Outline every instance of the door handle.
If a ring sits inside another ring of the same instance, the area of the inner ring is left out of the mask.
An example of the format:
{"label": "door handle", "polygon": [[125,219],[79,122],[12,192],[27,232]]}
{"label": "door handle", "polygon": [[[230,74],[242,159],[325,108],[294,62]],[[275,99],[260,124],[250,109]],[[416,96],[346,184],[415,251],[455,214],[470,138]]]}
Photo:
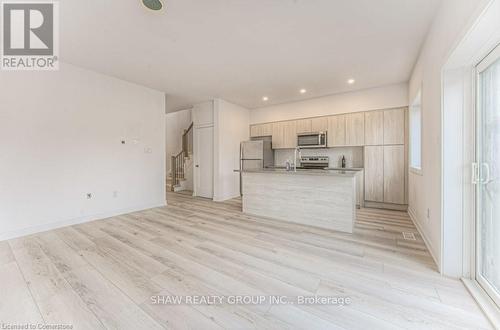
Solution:
{"label": "door handle", "polygon": [[472,165],[471,180],[474,185],[478,184],[479,171],[478,164],[474,162]]}
{"label": "door handle", "polygon": [[[488,184],[490,181],[490,168],[488,163],[482,163],[481,166],[481,183],[484,184]],[[485,169],[484,174],[485,172],[485,176],[483,179],[483,169]]]}
{"label": "door handle", "polygon": [[196,168],[199,168],[199,165],[195,165]]}

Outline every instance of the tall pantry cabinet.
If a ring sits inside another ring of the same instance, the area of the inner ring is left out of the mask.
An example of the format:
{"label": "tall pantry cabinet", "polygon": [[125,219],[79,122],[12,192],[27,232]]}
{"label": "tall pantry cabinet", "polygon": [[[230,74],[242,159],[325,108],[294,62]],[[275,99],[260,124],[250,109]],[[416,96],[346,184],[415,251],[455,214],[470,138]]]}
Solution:
{"label": "tall pantry cabinet", "polygon": [[365,149],[364,153],[365,163],[365,200],[369,202],[374,202],[392,204],[407,204],[406,189],[406,154],[407,152],[405,144],[406,136],[406,120],[407,112],[405,107],[400,109],[394,109],[366,112],[365,115]]}

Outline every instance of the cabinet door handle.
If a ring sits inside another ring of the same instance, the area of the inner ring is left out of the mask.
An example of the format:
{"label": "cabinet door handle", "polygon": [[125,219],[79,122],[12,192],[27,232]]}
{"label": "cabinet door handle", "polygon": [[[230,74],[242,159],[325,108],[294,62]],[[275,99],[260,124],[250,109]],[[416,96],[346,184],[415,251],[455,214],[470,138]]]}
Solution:
{"label": "cabinet door handle", "polygon": [[195,165],[195,167],[199,168],[199,165]]}

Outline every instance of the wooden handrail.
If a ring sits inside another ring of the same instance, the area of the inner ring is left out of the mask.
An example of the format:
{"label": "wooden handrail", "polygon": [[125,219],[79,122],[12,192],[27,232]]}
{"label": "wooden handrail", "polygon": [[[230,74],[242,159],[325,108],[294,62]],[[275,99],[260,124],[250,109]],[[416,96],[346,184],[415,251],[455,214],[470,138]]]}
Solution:
{"label": "wooden handrail", "polygon": [[194,123],[193,121],[188,128],[184,130],[184,134],[183,132],[184,135],[188,133],[192,130]]}
{"label": "wooden handrail", "polygon": [[188,156],[193,153],[193,125],[194,123],[192,122],[189,127],[185,130],[182,136],[182,151],[184,151],[185,155]]}

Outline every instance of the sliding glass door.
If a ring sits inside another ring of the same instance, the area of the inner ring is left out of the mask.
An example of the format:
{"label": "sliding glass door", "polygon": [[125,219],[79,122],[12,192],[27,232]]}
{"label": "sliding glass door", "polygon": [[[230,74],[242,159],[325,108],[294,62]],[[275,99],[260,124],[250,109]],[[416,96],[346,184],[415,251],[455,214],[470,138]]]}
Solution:
{"label": "sliding glass door", "polygon": [[500,45],[477,66],[477,101],[476,124],[476,161],[473,179],[476,184],[476,279],[494,301],[500,306]]}

